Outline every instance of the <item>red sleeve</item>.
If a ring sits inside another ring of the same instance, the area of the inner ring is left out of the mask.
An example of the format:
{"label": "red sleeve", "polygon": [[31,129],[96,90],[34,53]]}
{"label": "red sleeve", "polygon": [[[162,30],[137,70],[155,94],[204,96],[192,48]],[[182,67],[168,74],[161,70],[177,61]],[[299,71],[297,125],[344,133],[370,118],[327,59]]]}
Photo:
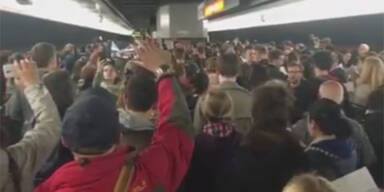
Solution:
{"label": "red sleeve", "polygon": [[50,192],[51,190],[51,186],[52,176],[45,181],[39,185],[34,189],[34,192]]}
{"label": "red sleeve", "polygon": [[162,189],[165,191],[176,191],[180,184],[189,166],[193,151],[194,146],[193,133],[193,128],[188,109],[184,96],[176,79],[172,77],[165,77],[159,81],[158,85],[159,101],[158,99],[159,121],[151,145],[138,156],[136,161],[134,177],[130,186],[130,191],[141,192],[151,191],[154,189]]}

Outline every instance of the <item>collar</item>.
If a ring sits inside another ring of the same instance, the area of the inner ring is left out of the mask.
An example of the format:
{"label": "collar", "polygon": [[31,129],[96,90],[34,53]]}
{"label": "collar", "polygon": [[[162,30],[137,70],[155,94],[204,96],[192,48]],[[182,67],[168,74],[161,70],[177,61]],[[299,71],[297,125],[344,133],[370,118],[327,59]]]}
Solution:
{"label": "collar", "polygon": [[227,137],[233,134],[234,130],[234,126],[232,124],[223,122],[218,122],[214,123],[210,123],[206,124],[203,128],[203,133],[210,136],[218,137],[220,138]]}
{"label": "collar", "polygon": [[315,144],[319,143],[323,141],[329,140],[333,140],[337,138],[336,137],[335,135],[326,135],[324,136],[323,136],[316,138],[311,142],[309,146]]}

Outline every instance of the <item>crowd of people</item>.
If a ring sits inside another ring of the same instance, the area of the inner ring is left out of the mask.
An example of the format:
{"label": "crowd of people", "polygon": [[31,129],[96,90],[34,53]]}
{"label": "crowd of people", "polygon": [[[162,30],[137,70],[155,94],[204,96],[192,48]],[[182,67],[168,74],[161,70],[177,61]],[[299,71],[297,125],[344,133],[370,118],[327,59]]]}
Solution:
{"label": "crowd of people", "polygon": [[111,52],[109,42],[100,42],[81,47],[68,44],[61,51],[57,51],[55,45],[43,42],[35,44],[28,52],[0,51],[1,77],[0,89],[1,97],[0,158],[0,191],[31,191],[42,192],[65,191],[116,191],[143,192],[156,191],[179,192],[246,192],[257,191],[280,192],[337,192],[331,182],[366,166],[379,187],[383,188],[383,164],[384,52],[371,50],[367,43],[347,49],[333,44],[331,39],[311,35],[307,44],[289,41],[262,43],[255,41],[195,42],[175,41],[171,47],[151,38],[137,39],[130,46],[126,55]]}

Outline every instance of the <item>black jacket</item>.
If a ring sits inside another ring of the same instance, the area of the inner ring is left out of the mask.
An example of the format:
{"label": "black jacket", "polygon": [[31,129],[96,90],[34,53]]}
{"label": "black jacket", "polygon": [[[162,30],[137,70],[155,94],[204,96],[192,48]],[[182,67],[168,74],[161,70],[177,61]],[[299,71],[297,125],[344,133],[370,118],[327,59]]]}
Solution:
{"label": "black jacket", "polygon": [[212,192],[216,191],[216,178],[218,174],[219,169],[225,161],[232,158],[238,139],[239,135],[234,132],[231,136],[227,137],[220,138],[202,134],[198,135],[195,140],[195,147],[193,156],[189,170],[185,178],[184,183],[181,188],[180,192]]}
{"label": "black jacket", "polygon": [[270,64],[266,65],[266,66],[268,78],[269,80],[276,79],[284,81],[288,78],[287,77],[284,73],[281,72],[279,68],[271,64]]}
{"label": "black jacket", "polygon": [[321,175],[332,181],[333,180],[343,176],[355,170],[357,166],[357,158],[356,151],[351,142],[351,140],[332,139],[322,141],[315,144],[311,144],[306,150],[306,154],[310,162],[311,169],[315,170]]}
{"label": "black jacket", "polygon": [[295,107],[293,117],[293,121],[291,122],[295,122],[300,119],[301,119],[304,112],[308,111],[309,108],[313,102],[313,101],[311,98],[312,96],[310,84],[307,80],[302,79],[299,86],[295,88],[293,90],[295,98]]}
{"label": "black jacket", "polygon": [[260,134],[256,140],[251,139],[257,143],[249,144],[245,144],[239,147],[234,154],[234,158],[230,160],[221,168],[217,183],[217,191],[224,192],[253,192],[257,191],[268,192],[281,192],[287,181],[294,175],[307,170],[308,164],[302,148],[288,135],[280,136],[271,136],[267,134]]}

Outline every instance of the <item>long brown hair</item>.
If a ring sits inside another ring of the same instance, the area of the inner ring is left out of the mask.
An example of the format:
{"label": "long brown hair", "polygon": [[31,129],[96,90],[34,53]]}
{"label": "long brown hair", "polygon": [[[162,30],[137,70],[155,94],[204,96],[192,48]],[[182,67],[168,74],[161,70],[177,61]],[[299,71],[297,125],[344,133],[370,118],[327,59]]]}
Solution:
{"label": "long brown hair", "polygon": [[269,147],[277,143],[281,143],[285,138],[280,136],[287,135],[286,127],[288,127],[290,116],[293,106],[293,97],[287,88],[287,86],[282,82],[274,80],[266,83],[255,90],[253,94],[253,106],[252,111],[253,123],[253,127],[246,136],[245,141],[247,144],[252,145],[253,148],[262,148]]}

